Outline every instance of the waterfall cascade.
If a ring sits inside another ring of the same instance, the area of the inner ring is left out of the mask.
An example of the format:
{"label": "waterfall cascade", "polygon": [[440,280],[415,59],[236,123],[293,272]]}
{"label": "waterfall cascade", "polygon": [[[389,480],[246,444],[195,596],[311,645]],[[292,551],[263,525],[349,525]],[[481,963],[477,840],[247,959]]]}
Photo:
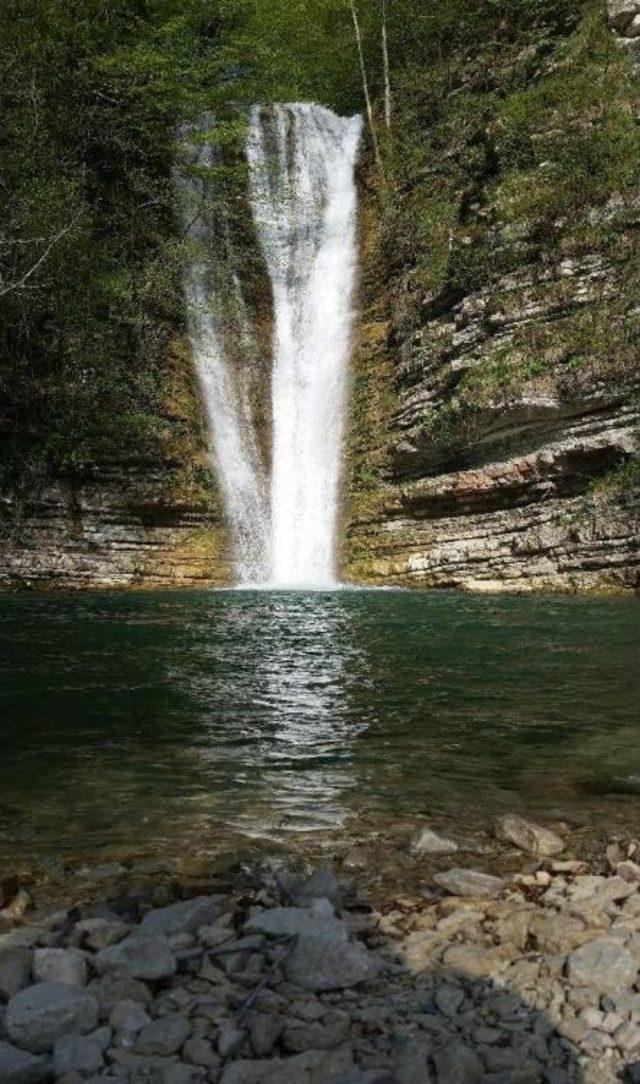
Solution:
{"label": "waterfall cascade", "polygon": [[[237,356],[252,336],[238,276],[228,267],[225,294],[234,298],[233,313],[221,315],[217,302],[220,287],[205,255],[195,258],[186,272],[185,285],[194,355],[209,418],[215,464],[235,544],[239,581],[281,587],[330,587],[336,583],[336,538],[338,521],[340,473],[356,261],[356,195],[354,171],[361,126],[360,117],[344,119],[315,104],[294,104],[252,108],[247,146],[252,212],[259,244],[269,274],[274,310],[271,387],[271,462],[269,482],[260,451],[247,388],[247,358]],[[186,183],[189,237],[205,249],[210,240],[205,219],[194,210],[195,181]],[[206,167],[212,156],[206,143],[194,149],[197,164]],[[230,332],[235,345],[236,364],[228,345]]]}

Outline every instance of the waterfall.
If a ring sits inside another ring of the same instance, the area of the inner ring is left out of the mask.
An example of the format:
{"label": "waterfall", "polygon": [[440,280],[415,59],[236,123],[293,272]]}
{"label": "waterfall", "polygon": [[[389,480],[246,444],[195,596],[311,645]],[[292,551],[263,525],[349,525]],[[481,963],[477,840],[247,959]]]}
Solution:
{"label": "waterfall", "polygon": [[270,521],[265,473],[250,403],[248,363],[251,359],[251,330],[239,279],[228,252],[228,240],[212,220],[211,205],[216,203],[207,174],[215,162],[213,147],[207,141],[197,142],[194,136],[206,136],[212,126],[210,117],[205,117],[199,126],[183,129],[182,138],[192,165],[200,171],[200,176],[178,175],[178,184],[182,197],[182,213],[187,237],[192,242],[193,254],[185,269],[184,286],[192,351],[206,409],[212,450],[210,460],[218,478],[232,535],[237,576],[241,582],[259,582],[270,574]]}
{"label": "waterfall", "polygon": [[351,304],[356,262],[355,239],[356,194],[354,168],[361,127],[360,118],[343,119],[316,105],[295,104],[253,109],[247,148],[254,220],[271,281],[275,318],[272,389],[273,446],[271,488],[272,543],[271,579],[277,584],[321,586],[335,583],[335,558],[347,367],[351,327]]}
{"label": "waterfall", "polygon": [[[185,285],[192,344],[208,414],[218,476],[235,546],[239,581],[281,587],[330,587],[336,584],[336,551],[347,380],[356,262],[356,194],[354,169],[361,128],[360,117],[344,119],[317,105],[294,104],[252,108],[246,148],[251,212],[271,287],[274,320],[271,384],[271,477],[267,482],[247,389],[246,345],[252,334],[237,272],[228,266],[224,288],[202,255],[195,257],[186,274]],[[194,179],[182,184],[192,196],[188,235],[206,249],[216,244],[203,214],[193,214]],[[219,314],[215,294],[221,290],[234,300],[234,319]],[[194,149],[196,165],[211,163],[211,149],[204,143]],[[230,334],[236,349],[228,348]]]}

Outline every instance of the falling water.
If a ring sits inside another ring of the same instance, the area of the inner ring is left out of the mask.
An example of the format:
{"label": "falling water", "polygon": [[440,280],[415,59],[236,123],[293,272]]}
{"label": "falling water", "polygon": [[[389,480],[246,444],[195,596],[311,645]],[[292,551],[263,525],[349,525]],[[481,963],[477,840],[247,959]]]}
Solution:
{"label": "falling water", "polygon": [[[239,280],[226,250],[229,238],[216,236],[216,223],[211,221],[211,206],[216,204],[206,175],[214,164],[213,148],[206,138],[212,126],[210,118],[205,117],[198,128],[185,130],[182,134],[190,161],[201,173],[195,177],[183,175],[178,178],[182,198],[182,211],[188,237],[193,244],[194,255],[185,272],[184,283],[191,343],[206,409],[212,446],[211,460],[218,478],[233,538],[237,576],[241,582],[259,582],[270,574],[270,521],[265,474],[250,402],[248,364],[251,359],[251,330]],[[205,137],[201,143],[197,141],[198,134]]]}
{"label": "falling water", "polygon": [[354,168],[361,127],[360,117],[344,119],[317,105],[297,104],[253,108],[247,148],[253,216],[272,285],[275,320],[272,387],[273,446],[271,488],[272,545],[271,578],[275,585],[331,586],[335,581],[336,542],[347,367],[351,327],[351,306],[356,264],[355,220],[356,202]]}
{"label": "falling water", "polygon": [[[250,401],[247,358],[252,332],[237,272],[229,260],[221,282],[219,256],[212,261],[210,252],[221,247],[204,209],[207,180],[182,178],[186,228],[197,252],[186,273],[185,284],[192,344],[209,419],[216,468],[235,544],[239,582],[294,587],[330,587],[336,583],[336,542],[346,385],[356,261],[356,196],[354,169],[361,128],[360,117],[344,119],[315,104],[256,106],[251,112],[247,149],[252,215],[271,284],[274,318],[271,390],[271,477],[268,485]],[[211,148],[205,139],[191,144],[192,163],[206,169],[214,163]],[[206,132],[211,121],[204,118],[199,131]],[[227,312],[220,307],[220,295],[224,295]]]}

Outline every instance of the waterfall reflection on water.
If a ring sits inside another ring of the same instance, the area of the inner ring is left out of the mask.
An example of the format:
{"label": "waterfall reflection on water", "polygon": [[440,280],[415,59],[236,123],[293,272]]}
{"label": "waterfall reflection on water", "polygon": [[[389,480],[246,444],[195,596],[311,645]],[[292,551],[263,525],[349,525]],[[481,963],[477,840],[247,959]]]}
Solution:
{"label": "waterfall reflection on water", "polygon": [[[227,778],[223,818],[227,824],[250,836],[333,827],[342,823],[347,812],[347,796],[355,787],[355,743],[367,726],[366,719],[351,710],[351,692],[357,687],[362,694],[369,670],[350,603],[342,592],[315,593],[243,591],[241,605],[236,592],[216,592],[229,602],[217,609],[216,650],[205,672],[200,664],[197,674],[188,675],[188,695],[199,704],[199,714],[204,730],[201,754],[215,771],[233,776],[237,788],[230,810]],[[231,736],[226,719],[225,740],[221,741],[215,704],[220,695],[220,676],[225,670],[233,686],[223,692],[224,703],[232,699],[239,726]],[[177,671],[171,679],[184,683],[185,671]],[[212,674],[218,688],[214,692]]]}

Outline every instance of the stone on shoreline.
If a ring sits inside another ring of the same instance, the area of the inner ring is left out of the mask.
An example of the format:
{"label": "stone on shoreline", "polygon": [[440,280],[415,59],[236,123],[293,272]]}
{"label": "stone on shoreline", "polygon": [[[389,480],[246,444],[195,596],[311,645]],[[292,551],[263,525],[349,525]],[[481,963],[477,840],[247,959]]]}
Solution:
{"label": "stone on shoreline", "polygon": [[56,1040],[66,1035],[87,1033],[96,1026],[98,1019],[98,1002],[86,990],[58,982],[43,982],[27,988],[15,994],[8,1004],[5,1020],[5,1026],[10,1039],[17,1045],[35,1053],[42,1053],[53,1049]]}
{"label": "stone on shoreline", "polygon": [[29,984],[32,954],[30,949],[17,945],[0,946],[0,997],[9,998]]}
{"label": "stone on shoreline", "polygon": [[458,844],[452,839],[438,835],[436,832],[429,828],[424,828],[416,838],[412,841],[411,850],[417,854],[451,854],[458,851]]}
{"label": "stone on shoreline", "polygon": [[499,818],[496,825],[496,834],[499,839],[510,842],[523,851],[541,857],[553,857],[561,853],[566,848],[563,839],[550,829],[516,815],[504,815]]}
{"label": "stone on shoreline", "polygon": [[87,965],[83,954],[75,949],[51,948],[40,948],[34,950],[33,961],[33,977],[38,982],[60,982],[79,987],[85,986],[87,982]]}
{"label": "stone on shoreline", "polygon": [[176,958],[166,937],[153,935],[143,936],[136,934],[98,952],[94,960],[96,969],[102,974],[113,972],[123,973],[135,979],[155,981],[171,977],[177,970]]}
{"label": "stone on shoreline", "polygon": [[145,915],[137,931],[140,936],[159,936],[170,937],[177,934],[194,933],[199,927],[213,925],[220,914],[222,909],[220,900],[216,897],[201,896],[152,910]]}
{"label": "stone on shoreline", "polygon": [[469,869],[456,868],[435,874],[433,881],[452,895],[485,898],[494,898],[505,888],[505,882],[502,878]]}
{"label": "stone on shoreline", "polygon": [[571,985],[592,987],[600,993],[614,994],[635,983],[640,966],[631,953],[616,940],[605,936],[585,943],[568,957],[567,972]]}
{"label": "stone on shoreline", "polygon": [[43,1081],[50,1079],[51,1072],[49,1060],[44,1057],[35,1055],[4,1041],[0,1040],[0,1081],[4,1084],[39,1084]]}

